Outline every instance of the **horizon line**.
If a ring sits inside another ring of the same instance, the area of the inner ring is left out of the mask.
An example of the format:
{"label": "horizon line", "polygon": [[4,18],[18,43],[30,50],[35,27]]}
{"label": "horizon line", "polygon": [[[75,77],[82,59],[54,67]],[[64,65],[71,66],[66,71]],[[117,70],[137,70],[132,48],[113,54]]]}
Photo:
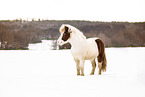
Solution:
{"label": "horizon line", "polygon": [[19,18],[15,18],[17,19],[5,19],[1,20],[0,18],[0,22],[5,21],[17,21],[30,22],[39,21],[37,22],[42,21],[80,21],[93,22],[99,22],[110,23],[114,22],[118,23],[116,22],[129,23],[144,23],[145,21],[106,21],[92,20],[83,20],[75,19],[77,20],[73,19],[72,20],[70,19],[65,19],[67,20],[61,19],[49,19],[35,18],[29,18],[25,19]]}

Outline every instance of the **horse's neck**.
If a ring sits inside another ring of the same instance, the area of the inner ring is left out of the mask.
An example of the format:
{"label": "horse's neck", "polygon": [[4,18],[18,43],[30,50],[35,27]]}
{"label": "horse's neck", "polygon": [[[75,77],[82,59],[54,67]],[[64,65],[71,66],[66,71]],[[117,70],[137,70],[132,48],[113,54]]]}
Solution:
{"label": "horse's neck", "polygon": [[71,37],[70,41],[70,45],[71,44],[73,48],[79,48],[83,46],[86,42],[86,38],[82,37],[81,35],[75,34]]}

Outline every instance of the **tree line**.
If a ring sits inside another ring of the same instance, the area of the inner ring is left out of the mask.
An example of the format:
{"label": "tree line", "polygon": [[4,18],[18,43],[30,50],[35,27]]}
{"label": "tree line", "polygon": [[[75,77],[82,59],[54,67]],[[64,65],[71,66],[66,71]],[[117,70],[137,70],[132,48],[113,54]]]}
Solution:
{"label": "tree line", "polygon": [[[112,22],[108,23],[104,22],[100,22],[80,21],[56,21],[50,20],[52,21],[47,20],[45,21],[0,21],[0,49],[27,49],[29,43],[37,43],[41,41],[42,40],[53,40],[57,39],[60,35],[59,31],[59,27],[63,24],[69,24],[74,26],[84,33],[85,36],[90,37],[98,37],[102,39],[105,43],[106,47],[124,47],[141,46],[145,46],[145,37],[144,39],[145,33],[145,24],[144,22],[140,23],[116,22]],[[61,47],[59,47],[63,49],[66,48],[70,48],[70,45],[68,44]]]}

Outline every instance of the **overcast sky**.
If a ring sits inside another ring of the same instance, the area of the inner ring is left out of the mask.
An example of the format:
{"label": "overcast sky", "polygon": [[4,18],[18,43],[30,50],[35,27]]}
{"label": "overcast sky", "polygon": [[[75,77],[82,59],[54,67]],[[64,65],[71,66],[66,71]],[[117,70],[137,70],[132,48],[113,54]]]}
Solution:
{"label": "overcast sky", "polygon": [[136,22],[140,22],[145,21],[145,0],[1,0],[0,3],[0,20],[5,20],[10,19],[10,20],[22,18],[23,19],[29,19],[34,18],[38,19],[38,18],[42,19],[59,20],[81,20],[100,21],[123,21]]}

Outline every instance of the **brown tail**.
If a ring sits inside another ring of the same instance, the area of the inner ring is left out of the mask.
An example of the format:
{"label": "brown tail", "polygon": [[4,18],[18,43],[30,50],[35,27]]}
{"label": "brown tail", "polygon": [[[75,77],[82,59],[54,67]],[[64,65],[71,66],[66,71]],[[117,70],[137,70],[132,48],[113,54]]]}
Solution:
{"label": "brown tail", "polygon": [[98,61],[99,63],[102,62],[102,65],[100,69],[99,70],[99,74],[101,74],[101,71],[106,71],[107,63],[105,52],[105,46],[103,41],[99,39],[97,39],[95,40],[98,46],[99,56],[98,57]]}
{"label": "brown tail", "polygon": [[104,57],[102,62],[102,66],[101,71],[105,72],[106,71],[107,63],[106,56],[104,52]]}

